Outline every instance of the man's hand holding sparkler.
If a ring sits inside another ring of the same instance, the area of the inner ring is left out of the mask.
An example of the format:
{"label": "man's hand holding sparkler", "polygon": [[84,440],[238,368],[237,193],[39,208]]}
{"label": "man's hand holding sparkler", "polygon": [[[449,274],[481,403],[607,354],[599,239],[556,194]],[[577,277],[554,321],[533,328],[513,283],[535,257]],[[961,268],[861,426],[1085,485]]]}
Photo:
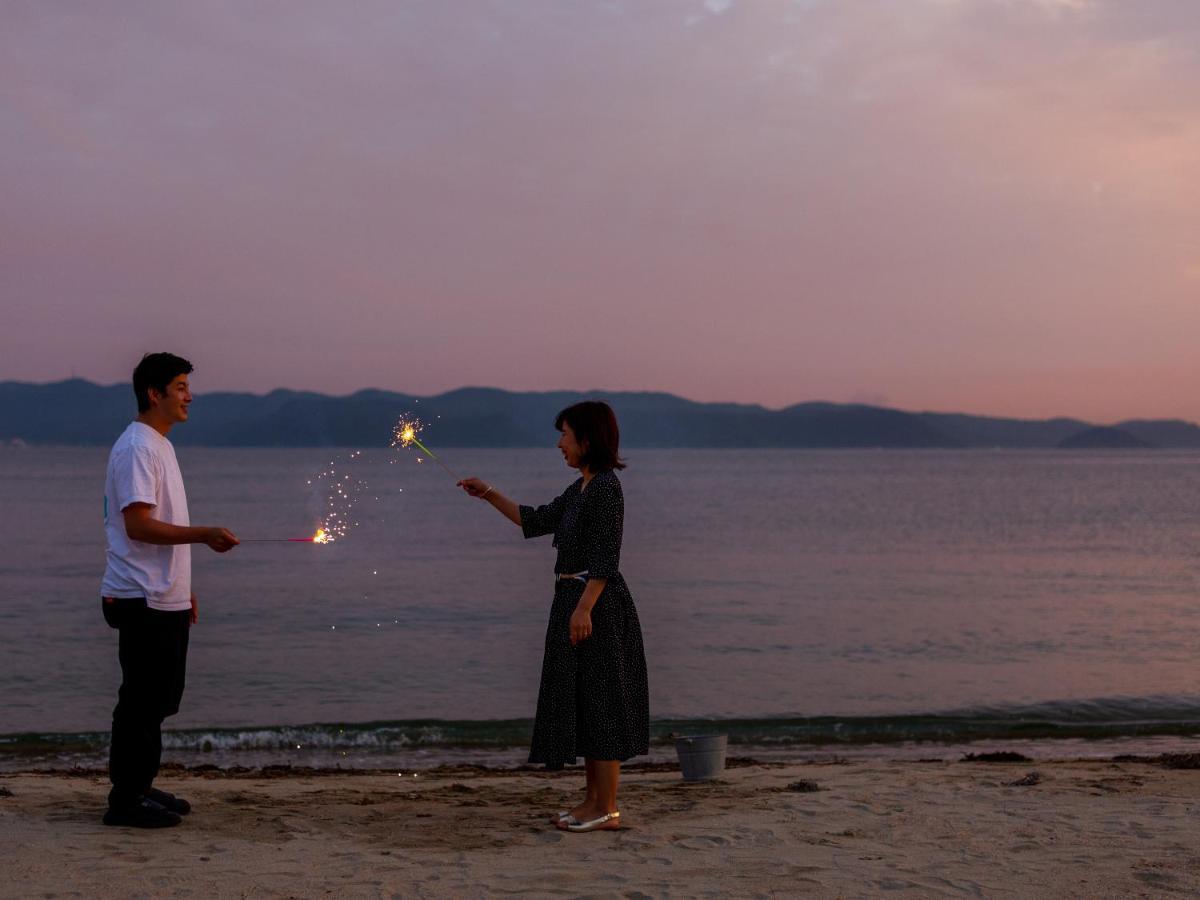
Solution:
{"label": "man's hand holding sparkler", "polygon": [[212,527],[205,530],[209,533],[204,541],[209,548],[219,553],[224,553],[236,546],[240,543],[239,539],[230,531],[222,527]]}
{"label": "man's hand holding sparkler", "polygon": [[132,540],[157,545],[170,545],[202,543],[219,553],[226,552],[239,544],[239,539],[230,531],[221,527],[193,526],[179,526],[161,521],[153,517],[151,505],[143,503],[132,503],[123,510],[124,523],[128,537]]}

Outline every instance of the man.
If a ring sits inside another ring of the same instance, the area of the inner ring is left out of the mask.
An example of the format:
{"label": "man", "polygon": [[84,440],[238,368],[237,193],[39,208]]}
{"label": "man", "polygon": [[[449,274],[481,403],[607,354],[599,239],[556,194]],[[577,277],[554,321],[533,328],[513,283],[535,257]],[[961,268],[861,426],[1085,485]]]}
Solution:
{"label": "man", "polygon": [[190,526],[185,490],[173,447],[166,437],[172,426],[188,420],[191,362],[168,353],[146,354],[132,375],[139,413],[113,446],[107,466],[104,515],[107,544],[107,565],[101,588],[105,622],[119,630],[119,659],[123,677],[113,718],[110,764],[111,789],[103,822],[108,825],[150,828],[176,826],[191,808],[187,801],[151,787],[161,760],[161,722],[178,710],[184,686],[189,629],[198,619],[196,595],[191,590],[190,544],[203,543],[221,554],[240,543],[226,528]]}

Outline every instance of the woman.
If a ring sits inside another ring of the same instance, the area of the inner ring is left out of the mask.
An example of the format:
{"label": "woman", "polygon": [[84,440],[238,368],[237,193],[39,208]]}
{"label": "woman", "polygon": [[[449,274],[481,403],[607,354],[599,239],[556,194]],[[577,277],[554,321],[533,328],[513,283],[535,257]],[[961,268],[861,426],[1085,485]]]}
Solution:
{"label": "woman", "polygon": [[530,762],[557,769],[585,757],[586,797],[580,805],[553,818],[559,829],[580,832],[620,828],[616,799],[620,762],[648,752],[648,688],[641,630],[633,600],[619,569],[623,516],[623,495],[616,471],[625,467],[618,454],[619,432],[615,415],[606,403],[588,400],[562,410],[554,422],[561,434],[558,445],[568,466],[579,470],[581,476],[551,503],[540,507],[520,506],[477,477],[458,482],[470,495],[485,500],[522,529],[526,539],[553,533],[557,554],[554,598],[548,626]]}

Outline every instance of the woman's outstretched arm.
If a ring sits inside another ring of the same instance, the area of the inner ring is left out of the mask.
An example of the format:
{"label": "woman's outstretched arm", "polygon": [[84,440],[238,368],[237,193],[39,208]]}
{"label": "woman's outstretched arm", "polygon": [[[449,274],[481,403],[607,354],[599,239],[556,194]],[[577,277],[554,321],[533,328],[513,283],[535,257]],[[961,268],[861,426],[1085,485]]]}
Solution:
{"label": "woman's outstretched arm", "polygon": [[479,478],[464,478],[458,483],[470,496],[486,500],[503,515],[515,524],[521,526],[521,519],[519,505]]}

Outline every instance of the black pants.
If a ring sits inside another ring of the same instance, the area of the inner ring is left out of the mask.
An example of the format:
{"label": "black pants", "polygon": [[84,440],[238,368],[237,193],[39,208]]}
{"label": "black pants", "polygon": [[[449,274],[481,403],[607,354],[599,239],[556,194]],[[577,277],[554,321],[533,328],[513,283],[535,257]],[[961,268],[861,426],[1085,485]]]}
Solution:
{"label": "black pants", "polygon": [[105,620],[110,626],[119,630],[119,657],[122,673],[118,702],[114,710],[109,767],[112,788],[109,794],[109,807],[116,808],[134,804],[150,788],[159,768],[161,756],[161,726],[164,719],[178,711],[184,688],[191,610],[165,611],[149,609],[144,599],[104,598],[102,604]]}

